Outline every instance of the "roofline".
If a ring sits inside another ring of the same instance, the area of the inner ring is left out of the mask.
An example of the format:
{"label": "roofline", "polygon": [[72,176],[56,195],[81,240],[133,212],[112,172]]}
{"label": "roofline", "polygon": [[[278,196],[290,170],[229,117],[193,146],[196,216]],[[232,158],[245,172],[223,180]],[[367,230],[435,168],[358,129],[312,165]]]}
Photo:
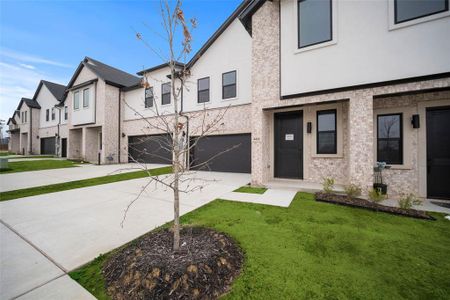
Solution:
{"label": "roofline", "polygon": [[[239,16],[240,21],[241,21],[248,33],[252,36],[252,28],[251,19],[253,15],[267,0],[252,0]],[[273,0],[268,0],[271,1]]]}
{"label": "roofline", "polygon": [[[169,66],[169,63],[162,63],[162,64],[146,69],[143,70],[136,73],[137,75],[142,76],[146,73],[147,73],[161,69],[165,67]],[[175,66],[181,67],[185,67],[185,64],[181,62],[175,61]]]}
{"label": "roofline", "polygon": [[192,58],[186,65],[187,69],[191,68],[209,48],[218,38],[228,27],[241,13],[248,5],[252,3],[251,0],[244,0],[235,10],[224,22],[214,33],[197,52]]}

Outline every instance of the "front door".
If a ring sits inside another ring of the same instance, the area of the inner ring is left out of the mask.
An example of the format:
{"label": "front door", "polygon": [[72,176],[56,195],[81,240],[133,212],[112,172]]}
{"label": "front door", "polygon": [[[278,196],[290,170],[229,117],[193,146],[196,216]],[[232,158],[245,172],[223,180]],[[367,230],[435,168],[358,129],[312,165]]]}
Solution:
{"label": "front door", "polygon": [[426,117],[427,139],[427,196],[430,198],[450,199],[450,106],[445,107],[433,108],[427,109]]}
{"label": "front door", "polygon": [[280,178],[284,178],[303,179],[303,115],[302,111],[293,111],[289,112],[275,113],[274,118],[274,145],[275,159],[274,176]]}
{"label": "front door", "polygon": [[62,138],[61,141],[61,157],[67,157],[67,138]]}

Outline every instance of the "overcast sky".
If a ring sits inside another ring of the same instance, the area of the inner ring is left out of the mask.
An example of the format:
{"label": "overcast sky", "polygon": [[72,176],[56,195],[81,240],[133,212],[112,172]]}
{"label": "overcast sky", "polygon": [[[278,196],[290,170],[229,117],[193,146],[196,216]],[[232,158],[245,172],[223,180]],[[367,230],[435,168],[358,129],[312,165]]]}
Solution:
{"label": "overcast sky", "polygon": [[[159,13],[159,0],[129,0],[125,1],[107,0],[89,0],[85,1],[63,0],[44,1],[40,0],[27,1],[19,0],[0,0],[0,118],[6,121],[16,108],[21,97],[32,97],[39,82],[42,79],[62,84],[67,84],[79,63],[84,57],[88,56],[133,74],[142,69],[162,63],[161,59],[150,51],[144,44],[135,38],[135,31],[141,32],[146,40],[154,47],[164,50],[165,42],[154,32],[161,32],[161,19]],[[240,0],[185,0],[183,7],[187,18],[196,17],[199,26],[193,33],[193,53],[199,49],[202,45],[226,19],[242,1]]]}

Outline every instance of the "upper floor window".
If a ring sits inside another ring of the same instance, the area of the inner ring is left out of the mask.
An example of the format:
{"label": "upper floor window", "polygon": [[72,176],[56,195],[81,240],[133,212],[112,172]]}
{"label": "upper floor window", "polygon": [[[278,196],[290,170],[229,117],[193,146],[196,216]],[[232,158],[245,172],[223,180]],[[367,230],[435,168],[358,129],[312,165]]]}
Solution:
{"label": "upper floor window", "polygon": [[68,120],[68,108],[66,105],[64,108],[64,120]]}
{"label": "upper floor window", "polygon": [[336,110],[325,110],[321,111],[317,111],[317,154],[337,154],[337,133]]}
{"label": "upper floor window", "polygon": [[89,88],[83,90],[83,108],[85,108],[89,107],[89,102],[90,92]]}
{"label": "upper floor window", "polygon": [[377,161],[381,162],[385,162],[388,164],[403,164],[403,147],[402,124],[402,114],[386,114],[377,116]]}
{"label": "upper floor window", "polygon": [[207,78],[198,79],[198,84],[197,88],[198,92],[198,103],[202,103],[209,102],[210,100],[210,92],[209,94],[210,86],[210,79],[209,77],[205,77]]}
{"label": "upper floor window", "polygon": [[169,104],[170,104],[171,100],[171,84],[169,83],[165,83],[163,84],[161,89],[162,93],[162,105]]}
{"label": "upper floor window", "polygon": [[77,91],[73,93],[75,94],[74,95],[73,106],[74,110],[78,110],[80,107],[80,93],[81,92]]}
{"label": "upper floor window", "polygon": [[55,120],[55,108],[52,108],[51,110],[52,120]]}
{"label": "upper floor window", "polygon": [[298,0],[298,48],[301,48],[327,42],[332,40],[332,0]]}
{"label": "upper floor window", "polygon": [[394,0],[395,18],[395,24],[401,23],[419,18],[428,16],[447,11],[449,10],[449,0]]}
{"label": "upper floor window", "polygon": [[153,107],[153,99],[154,101],[153,88],[151,87],[149,87],[145,89],[145,108]]}
{"label": "upper floor window", "polygon": [[229,71],[231,72],[223,73],[222,76],[222,99],[236,98],[236,71]]}
{"label": "upper floor window", "polygon": [[26,123],[27,121],[27,111],[23,111],[25,112],[22,112],[22,117],[21,115],[22,123]]}
{"label": "upper floor window", "polygon": [[46,109],[46,119],[47,123],[49,120],[50,110],[48,109]]}

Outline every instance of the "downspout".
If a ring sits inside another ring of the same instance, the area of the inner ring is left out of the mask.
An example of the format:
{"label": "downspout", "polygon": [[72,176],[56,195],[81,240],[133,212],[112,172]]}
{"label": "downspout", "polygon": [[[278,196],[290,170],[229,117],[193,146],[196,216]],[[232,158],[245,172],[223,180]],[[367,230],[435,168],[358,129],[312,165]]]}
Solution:
{"label": "downspout", "polygon": [[58,151],[57,155],[60,156],[61,156],[61,143],[60,132],[61,116],[61,110],[62,109],[58,108],[56,104],[55,107],[57,107],[59,113],[59,116],[57,128],[57,139]]}
{"label": "downspout", "polygon": [[[185,150],[189,150],[190,146],[189,129],[189,116],[185,115],[183,111],[183,99],[184,101],[183,95],[184,97],[183,91],[184,91],[183,87],[183,83],[182,81],[181,98],[181,103],[180,116],[182,116],[186,118],[186,145],[187,149]],[[190,155],[189,151],[186,151],[186,154],[185,161],[187,169],[189,170],[190,162]]]}
{"label": "downspout", "polygon": [[121,144],[121,90],[119,87],[119,92],[118,107],[119,111],[118,109],[118,162],[120,165],[121,161],[121,150],[120,152]]}
{"label": "downspout", "polygon": [[31,155],[32,151],[32,146],[33,134],[32,127],[33,129],[32,124],[32,109],[30,106],[30,125],[29,132],[30,140],[29,151],[28,151]]}

